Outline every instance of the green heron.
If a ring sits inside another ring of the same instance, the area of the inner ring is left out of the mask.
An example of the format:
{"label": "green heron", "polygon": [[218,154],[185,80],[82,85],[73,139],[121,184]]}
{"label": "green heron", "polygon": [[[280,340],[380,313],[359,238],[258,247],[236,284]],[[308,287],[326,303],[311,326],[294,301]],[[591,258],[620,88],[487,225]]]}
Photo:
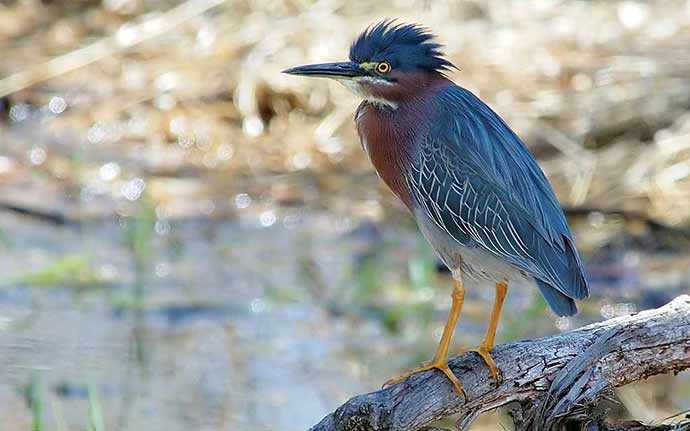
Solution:
{"label": "green heron", "polygon": [[495,281],[495,301],[483,342],[475,349],[490,369],[492,377],[498,382],[501,374],[491,356],[498,323],[510,280],[521,279],[533,280],[552,310],[559,316],[569,316],[578,312],[574,300],[588,297],[588,286],[574,240],[562,210],[546,177],[523,142],[496,113],[471,92],[453,83],[445,74],[455,66],[444,57],[431,32],[415,24],[399,24],[383,21],[364,31],[351,46],[348,61],[300,66],[284,70],[288,74],[336,79],[363,99],[355,113],[355,121],[361,144],[381,178],[410,211],[426,239],[451,272],[453,279],[452,306],[433,361],[386,383],[398,382],[417,372],[436,368],[443,372],[459,393],[464,393],[460,382],[448,367],[448,349],[464,300],[463,276]]}

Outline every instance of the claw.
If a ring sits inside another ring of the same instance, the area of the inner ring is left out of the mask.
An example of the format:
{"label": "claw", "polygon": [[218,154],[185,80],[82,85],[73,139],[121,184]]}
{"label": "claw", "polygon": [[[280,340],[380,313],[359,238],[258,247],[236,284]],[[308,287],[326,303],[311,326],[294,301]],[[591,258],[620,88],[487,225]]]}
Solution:
{"label": "claw", "polygon": [[398,383],[405,380],[411,376],[420,372],[427,371],[433,369],[437,369],[443,372],[453,385],[455,392],[459,395],[466,397],[466,394],[459,379],[456,377],[450,369],[447,362],[435,362],[416,368],[401,375],[388,380],[383,385],[384,388],[391,385]]}
{"label": "claw", "polygon": [[490,350],[483,346],[480,346],[476,348],[469,349],[466,351],[476,352],[481,357],[488,367],[492,376],[498,386],[502,381],[502,375],[500,370],[497,366],[491,355]]}

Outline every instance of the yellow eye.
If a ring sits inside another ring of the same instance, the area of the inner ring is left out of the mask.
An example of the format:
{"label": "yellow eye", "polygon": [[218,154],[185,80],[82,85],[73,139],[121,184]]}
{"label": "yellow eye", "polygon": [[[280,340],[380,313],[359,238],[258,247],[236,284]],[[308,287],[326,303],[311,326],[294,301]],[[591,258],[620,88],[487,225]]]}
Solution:
{"label": "yellow eye", "polygon": [[391,69],[391,65],[387,62],[384,61],[384,62],[377,63],[376,70],[379,74],[384,74],[388,73]]}

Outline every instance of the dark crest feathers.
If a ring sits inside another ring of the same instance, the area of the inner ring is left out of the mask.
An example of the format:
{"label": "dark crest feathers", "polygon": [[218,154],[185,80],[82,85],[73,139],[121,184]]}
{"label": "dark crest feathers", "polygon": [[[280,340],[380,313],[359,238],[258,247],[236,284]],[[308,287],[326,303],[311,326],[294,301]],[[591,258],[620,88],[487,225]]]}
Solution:
{"label": "dark crest feathers", "polygon": [[445,59],[441,50],[441,45],[433,41],[434,35],[427,29],[415,24],[395,24],[390,20],[385,20],[367,29],[355,40],[350,49],[350,60],[359,63],[369,61],[389,61],[394,68],[405,70],[411,70],[418,69],[442,72],[455,67],[452,63]]}

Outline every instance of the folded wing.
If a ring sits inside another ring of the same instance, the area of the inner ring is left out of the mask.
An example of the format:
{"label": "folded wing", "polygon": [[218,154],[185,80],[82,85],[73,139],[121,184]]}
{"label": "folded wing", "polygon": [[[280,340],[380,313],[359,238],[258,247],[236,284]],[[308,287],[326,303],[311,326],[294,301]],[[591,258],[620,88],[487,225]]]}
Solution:
{"label": "folded wing", "polygon": [[480,248],[533,276],[550,305],[558,314],[567,315],[576,312],[573,300],[588,296],[588,288],[583,269],[562,210],[545,176],[523,143],[491,109],[469,92],[459,87],[452,87],[444,92],[434,112],[439,118],[438,124],[453,124],[449,129],[433,128],[419,137],[419,159],[415,160],[414,167],[406,176],[414,198],[435,224],[463,246]]}

